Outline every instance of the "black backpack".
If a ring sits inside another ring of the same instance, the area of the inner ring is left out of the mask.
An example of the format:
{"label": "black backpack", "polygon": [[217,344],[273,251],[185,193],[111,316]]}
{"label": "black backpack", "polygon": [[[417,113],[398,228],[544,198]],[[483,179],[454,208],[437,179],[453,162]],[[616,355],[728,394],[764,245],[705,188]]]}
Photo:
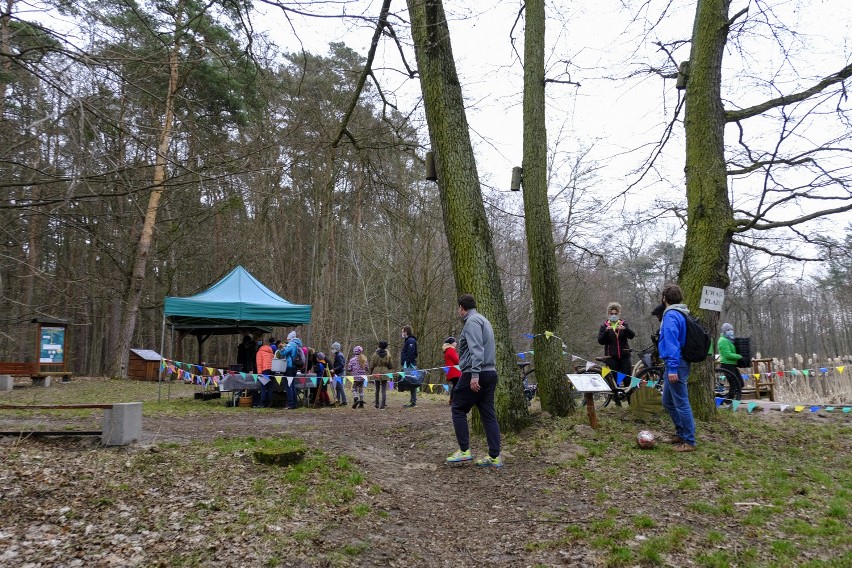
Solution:
{"label": "black backpack", "polygon": [[686,324],[686,339],[684,344],[681,348],[681,355],[684,360],[690,363],[698,363],[704,361],[708,356],[712,340],[710,335],[704,327],[700,324],[699,320],[690,314],[673,308],[684,316]]}
{"label": "black backpack", "polygon": [[294,355],[292,359],[293,367],[298,370],[305,370],[305,361],[304,354],[303,350],[298,346]]}

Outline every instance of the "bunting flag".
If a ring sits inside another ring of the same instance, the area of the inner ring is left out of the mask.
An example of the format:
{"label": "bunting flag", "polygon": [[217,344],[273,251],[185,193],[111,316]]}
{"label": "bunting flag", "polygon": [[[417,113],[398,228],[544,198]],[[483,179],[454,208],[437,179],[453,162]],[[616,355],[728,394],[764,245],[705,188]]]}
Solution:
{"label": "bunting flag", "polygon": [[748,413],[752,413],[754,409],[754,408],[758,406],[758,403],[753,401],[747,404],[747,409]]}
{"label": "bunting flag", "polygon": [[622,386],[624,383],[624,379],[628,376],[621,372],[617,372],[616,375],[616,379],[617,385]]}
{"label": "bunting flag", "polygon": [[841,374],[842,374],[845,368],[845,366],[838,366],[836,368],[840,375]]}
{"label": "bunting flag", "polygon": [[631,377],[629,388],[634,388],[638,387],[641,381],[639,378],[635,377]]}
{"label": "bunting flag", "polygon": [[722,397],[715,397],[715,401],[716,405],[717,408],[721,406],[724,400]]}
{"label": "bunting flag", "polygon": [[741,401],[739,400],[734,400],[732,401],[731,402],[731,408],[733,412],[737,412],[736,411],[741,403]]}

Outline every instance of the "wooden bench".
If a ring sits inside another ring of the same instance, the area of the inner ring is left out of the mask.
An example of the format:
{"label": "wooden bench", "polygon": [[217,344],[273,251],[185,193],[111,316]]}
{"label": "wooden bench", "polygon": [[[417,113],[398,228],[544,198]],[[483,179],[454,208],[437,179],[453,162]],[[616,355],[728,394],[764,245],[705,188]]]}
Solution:
{"label": "wooden bench", "polygon": [[[61,376],[64,383],[73,375],[73,372],[64,368],[64,365],[47,365],[38,363],[20,362],[0,362],[0,376],[19,377],[27,377],[31,378],[34,386],[42,386],[47,387],[51,384],[49,378],[52,376]],[[0,390],[11,390],[11,388],[3,388],[7,385],[1,385]]]}
{"label": "wooden bench", "polygon": [[57,431],[10,431],[0,432],[0,435],[23,437],[34,435],[44,436],[49,435],[61,436],[76,435],[100,435],[102,444],[106,446],[126,445],[139,439],[141,431],[142,402],[132,402],[130,403],[70,404],[42,404],[24,405],[0,404],[0,409],[26,411],[34,410],[99,409],[104,409],[101,431],[71,431],[67,430]]}

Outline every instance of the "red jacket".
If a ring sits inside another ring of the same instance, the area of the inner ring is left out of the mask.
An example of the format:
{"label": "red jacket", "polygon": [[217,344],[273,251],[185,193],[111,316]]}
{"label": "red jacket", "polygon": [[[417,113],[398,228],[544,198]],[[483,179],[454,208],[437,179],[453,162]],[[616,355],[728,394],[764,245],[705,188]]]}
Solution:
{"label": "red jacket", "polygon": [[461,377],[461,372],[458,368],[454,367],[459,364],[459,356],[453,344],[444,344],[442,347],[444,351],[445,366],[449,366],[449,369],[446,377],[447,381]]}
{"label": "red jacket", "polygon": [[257,373],[263,373],[264,371],[271,370],[273,357],[274,354],[270,345],[265,344],[257,350],[256,357]]}

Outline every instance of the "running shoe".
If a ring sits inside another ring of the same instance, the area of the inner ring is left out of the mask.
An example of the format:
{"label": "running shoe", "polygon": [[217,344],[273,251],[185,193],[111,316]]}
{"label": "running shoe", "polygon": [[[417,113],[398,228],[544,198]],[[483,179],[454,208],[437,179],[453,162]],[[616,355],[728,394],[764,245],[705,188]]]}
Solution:
{"label": "running shoe", "polygon": [[456,463],[465,462],[473,460],[473,457],[469,449],[465,451],[458,450],[451,455],[446,458],[446,463]]}

